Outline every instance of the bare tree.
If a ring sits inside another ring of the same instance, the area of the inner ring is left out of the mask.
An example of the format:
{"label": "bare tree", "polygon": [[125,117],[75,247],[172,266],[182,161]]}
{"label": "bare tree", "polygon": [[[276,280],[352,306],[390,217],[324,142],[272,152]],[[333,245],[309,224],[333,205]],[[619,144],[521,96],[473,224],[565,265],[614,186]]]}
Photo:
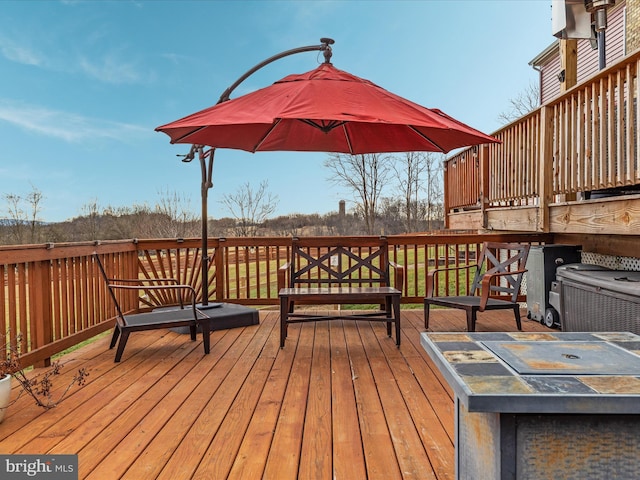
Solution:
{"label": "bare tree", "polygon": [[39,230],[40,222],[39,215],[42,201],[44,197],[41,191],[32,185],[32,190],[26,195],[25,200],[29,206],[30,210],[29,218],[30,236],[30,243],[35,243],[39,241]]}
{"label": "bare tree", "polygon": [[408,232],[416,231],[420,214],[418,211],[419,201],[419,193],[425,189],[420,181],[427,168],[427,163],[431,154],[423,152],[406,152],[402,157],[394,157],[393,168],[398,187],[403,199],[403,214],[405,221],[405,231]]}
{"label": "bare tree", "polygon": [[254,189],[248,182],[239,187],[235,194],[224,195],[220,202],[225,206],[236,220],[235,234],[239,236],[256,236],[258,232],[258,228],[276,209],[278,202],[278,196],[271,194],[268,190],[268,181],[264,180],[260,184],[258,188]]}
{"label": "bare tree", "polygon": [[443,164],[441,155],[431,154],[426,157],[425,180],[424,184],[426,193],[426,210],[427,230],[431,230],[434,221],[439,221],[443,219],[443,200],[444,196],[443,189]]}
{"label": "bare tree", "polygon": [[332,174],[329,181],[334,184],[343,186],[350,190],[356,203],[356,212],[361,215],[365,223],[366,232],[374,235],[376,215],[378,210],[378,203],[390,172],[392,162],[387,157],[380,154],[369,154],[353,155],[333,153],[324,161],[324,166],[330,170]]}
{"label": "bare tree", "polygon": [[24,243],[25,215],[22,204],[22,197],[16,194],[8,193],[3,195],[4,198],[7,204],[7,209],[9,229],[9,243],[20,244]]}
{"label": "bare tree", "polygon": [[[35,243],[39,241],[40,225],[39,215],[43,198],[42,192],[32,185],[32,190],[24,196],[11,193],[4,194],[3,196],[7,204],[7,212],[9,217],[10,235],[10,242],[16,244],[21,244],[26,242]],[[30,236],[26,237],[27,231]]]}
{"label": "bare tree", "polygon": [[101,238],[101,224],[102,217],[97,199],[93,199],[83,205],[80,210],[81,216],[85,218],[85,228],[83,232],[83,236],[87,236],[89,240],[96,240]]}
{"label": "bare tree", "polygon": [[540,103],[540,89],[538,84],[532,81],[525,90],[520,93],[514,98],[510,99],[509,104],[509,109],[503,112],[498,115],[498,120],[506,124],[510,123],[515,120],[525,115],[539,107]]}
{"label": "bare tree", "polygon": [[[194,231],[194,227],[197,223],[197,218],[190,208],[190,198],[180,194],[176,191],[170,191],[166,188],[158,192],[160,198],[155,207],[155,213],[160,214],[156,218],[156,236],[160,238],[183,238],[189,236],[194,236],[198,234],[197,227]],[[164,222],[158,221],[164,218]]]}

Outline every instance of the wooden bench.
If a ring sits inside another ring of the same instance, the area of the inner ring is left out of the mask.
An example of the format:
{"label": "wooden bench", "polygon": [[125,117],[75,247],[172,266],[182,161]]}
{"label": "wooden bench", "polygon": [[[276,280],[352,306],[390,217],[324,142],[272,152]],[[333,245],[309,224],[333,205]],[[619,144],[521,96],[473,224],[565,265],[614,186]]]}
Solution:
{"label": "wooden bench", "polygon": [[[386,237],[349,237],[336,239],[331,237],[313,237],[301,238],[293,237],[290,261],[281,267],[278,272],[278,284],[280,304],[280,347],[284,347],[288,324],[298,322],[340,319],[379,321],[387,322],[387,335],[392,336],[392,324],[395,324],[396,345],[400,346],[400,302],[404,281],[404,272],[403,268],[389,261],[388,244]],[[320,315],[294,309],[300,305],[334,305],[336,304],[373,304],[380,308],[346,315],[340,309],[337,314]],[[394,268],[394,282],[392,287],[390,279],[390,267]]]}

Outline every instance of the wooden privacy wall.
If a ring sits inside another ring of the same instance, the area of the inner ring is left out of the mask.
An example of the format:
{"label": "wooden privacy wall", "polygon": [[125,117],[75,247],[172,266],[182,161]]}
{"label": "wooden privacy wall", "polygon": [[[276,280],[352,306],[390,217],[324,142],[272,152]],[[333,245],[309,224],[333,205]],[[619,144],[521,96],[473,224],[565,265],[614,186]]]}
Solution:
{"label": "wooden privacy wall", "polygon": [[[481,204],[477,195],[483,178],[487,178],[487,207],[539,204],[541,209],[546,206],[540,199],[543,182],[550,182],[549,200],[553,202],[555,196],[627,186],[640,185],[640,163],[637,155],[640,150],[638,102],[640,95],[640,51],[632,54],[530,113],[493,134],[503,142],[479,150],[481,154],[478,162],[469,162],[475,151],[475,147],[463,151],[445,161],[445,192],[448,211]],[[483,162],[482,154],[485,150],[490,158]]]}

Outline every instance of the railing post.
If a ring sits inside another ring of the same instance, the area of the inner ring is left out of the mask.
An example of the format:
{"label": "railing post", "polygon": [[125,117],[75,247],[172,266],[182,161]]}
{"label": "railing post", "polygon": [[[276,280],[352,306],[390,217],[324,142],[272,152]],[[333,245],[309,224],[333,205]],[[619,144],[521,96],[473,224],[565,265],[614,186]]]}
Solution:
{"label": "railing post", "polygon": [[550,232],[550,207],[553,197],[553,183],[554,173],[553,150],[554,133],[553,130],[553,108],[548,106],[542,106],[540,114],[540,152],[538,177],[539,193],[539,210],[537,226],[538,231],[546,233]]}
{"label": "railing post", "polygon": [[[490,191],[489,183],[490,179],[489,170],[489,165],[490,149],[488,145],[481,145],[479,148],[477,163],[478,161],[478,165],[480,186],[480,197],[479,199],[481,208],[482,222],[482,228],[486,229],[488,226],[488,218],[486,209],[487,209],[489,202],[489,189]],[[499,145],[493,148],[500,148]]]}
{"label": "railing post", "polygon": [[564,72],[561,82],[560,91],[562,94],[577,84],[577,39],[560,39],[559,42],[560,51],[561,73]]}
{"label": "railing post", "polygon": [[223,301],[225,297],[225,286],[224,277],[225,269],[224,265],[225,265],[222,245],[223,245],[226,240],[225,238],[219,238],[216,245],[215,256],[215,266],[216,270],[215,275],[215,297],[217,301]]}
{"label": "railing post", "polygon": [[449,204],[450,206],[449,197],[451,189],[449,182],[448,168],[449,162],[448,160],[443,160],[443,183],[444,187],[443,204],[444,228],[448,229],[450,227],[449,214]]}
{"label": "railing post", "polygon": [[[137,242],[135,251],[119,254],[120,261],[124,262],[123,266],[124,270],[120,275],[124,278],[140,278],[141,271],[140,270],[140,264],[138,252]],[[126,310],[133,308],[137,313],[140,309],[139,291],[131,290],[126,292]],[[160,254],[157,251],[156,254]]]}
{"label": "railing post", "polygon": [[[53,342],[53,333],[51,299],[51,281],[50,260],[43,260],[34,262],[29,264],[29,293],[30,319],[31,331],[28,336],[31,344],[29,350],[33,350],[47,345]],[[52,360],[48,357],[33,364],[36,367],[49,367]]]}

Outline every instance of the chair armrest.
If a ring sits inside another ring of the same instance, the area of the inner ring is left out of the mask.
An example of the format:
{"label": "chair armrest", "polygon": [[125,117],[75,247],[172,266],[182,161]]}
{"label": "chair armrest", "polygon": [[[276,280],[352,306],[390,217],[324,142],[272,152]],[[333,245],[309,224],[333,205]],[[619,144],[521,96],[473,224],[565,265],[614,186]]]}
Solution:
{"label": "chair armrest", "polygon": [[404,292],[404,283],[405,281],[404,266],[392,261],[389,261],[389,265],[394,269],[394,287],[401,292]]}
{"label": "chair armrest", "polygon": [[283,288],[287,288],[288,284],[287,278],[291,264],[291,262],[287,262],[280,266],[277,272],[277,285],[278,291]]}
{"label": "chair armrest", "polygon": [[134,284],[136,283],[141,284],[144,282],[166,282],[175,285],[179,285],[178,280],[174,278],[153,278],[133,279],[129,279],[109,278],[107,281],[113,285],[117,285],[112,282],[115,282],[129,284]]}
{"label": "chair armrest", "polygon": [[[192,307],[195,314],[195,307],[196,293],[194,288],[190,285],[185,285],[181,284],[175,285],[161,285],[157,286],[145,285],[119,285],[110,283],[108,286],[113,289],[130,290],[158,291],[165,290],[177,290],[181,291],[186,290],[191,293],[191,299]],[[179,292],[178,298],[180,307],[184,308],[183,294]]]}
{"label": "chair armrest", "polygon": [[444,273],[448,271],[452,271],[469,270],[473,268],[478,268],[478,264],[474,264],[470,265],[451,267],[437,268],[430,271],[427,275],[427,286],[426,297],[434,297],[434,291],[437,295],[437,285],[439,274]]}
{"label": "chair armrest", "polygon": [[482,279],[481,286],[482,296],[479,308],[479,311],[484,311],[487,303],[490,296],[491,291],[490,287],[492,280],[496,277],[522,275],[527,272],[527,268],[522,270],[518,270],[503,272],[498,272],[491,274],[485,274]]}

